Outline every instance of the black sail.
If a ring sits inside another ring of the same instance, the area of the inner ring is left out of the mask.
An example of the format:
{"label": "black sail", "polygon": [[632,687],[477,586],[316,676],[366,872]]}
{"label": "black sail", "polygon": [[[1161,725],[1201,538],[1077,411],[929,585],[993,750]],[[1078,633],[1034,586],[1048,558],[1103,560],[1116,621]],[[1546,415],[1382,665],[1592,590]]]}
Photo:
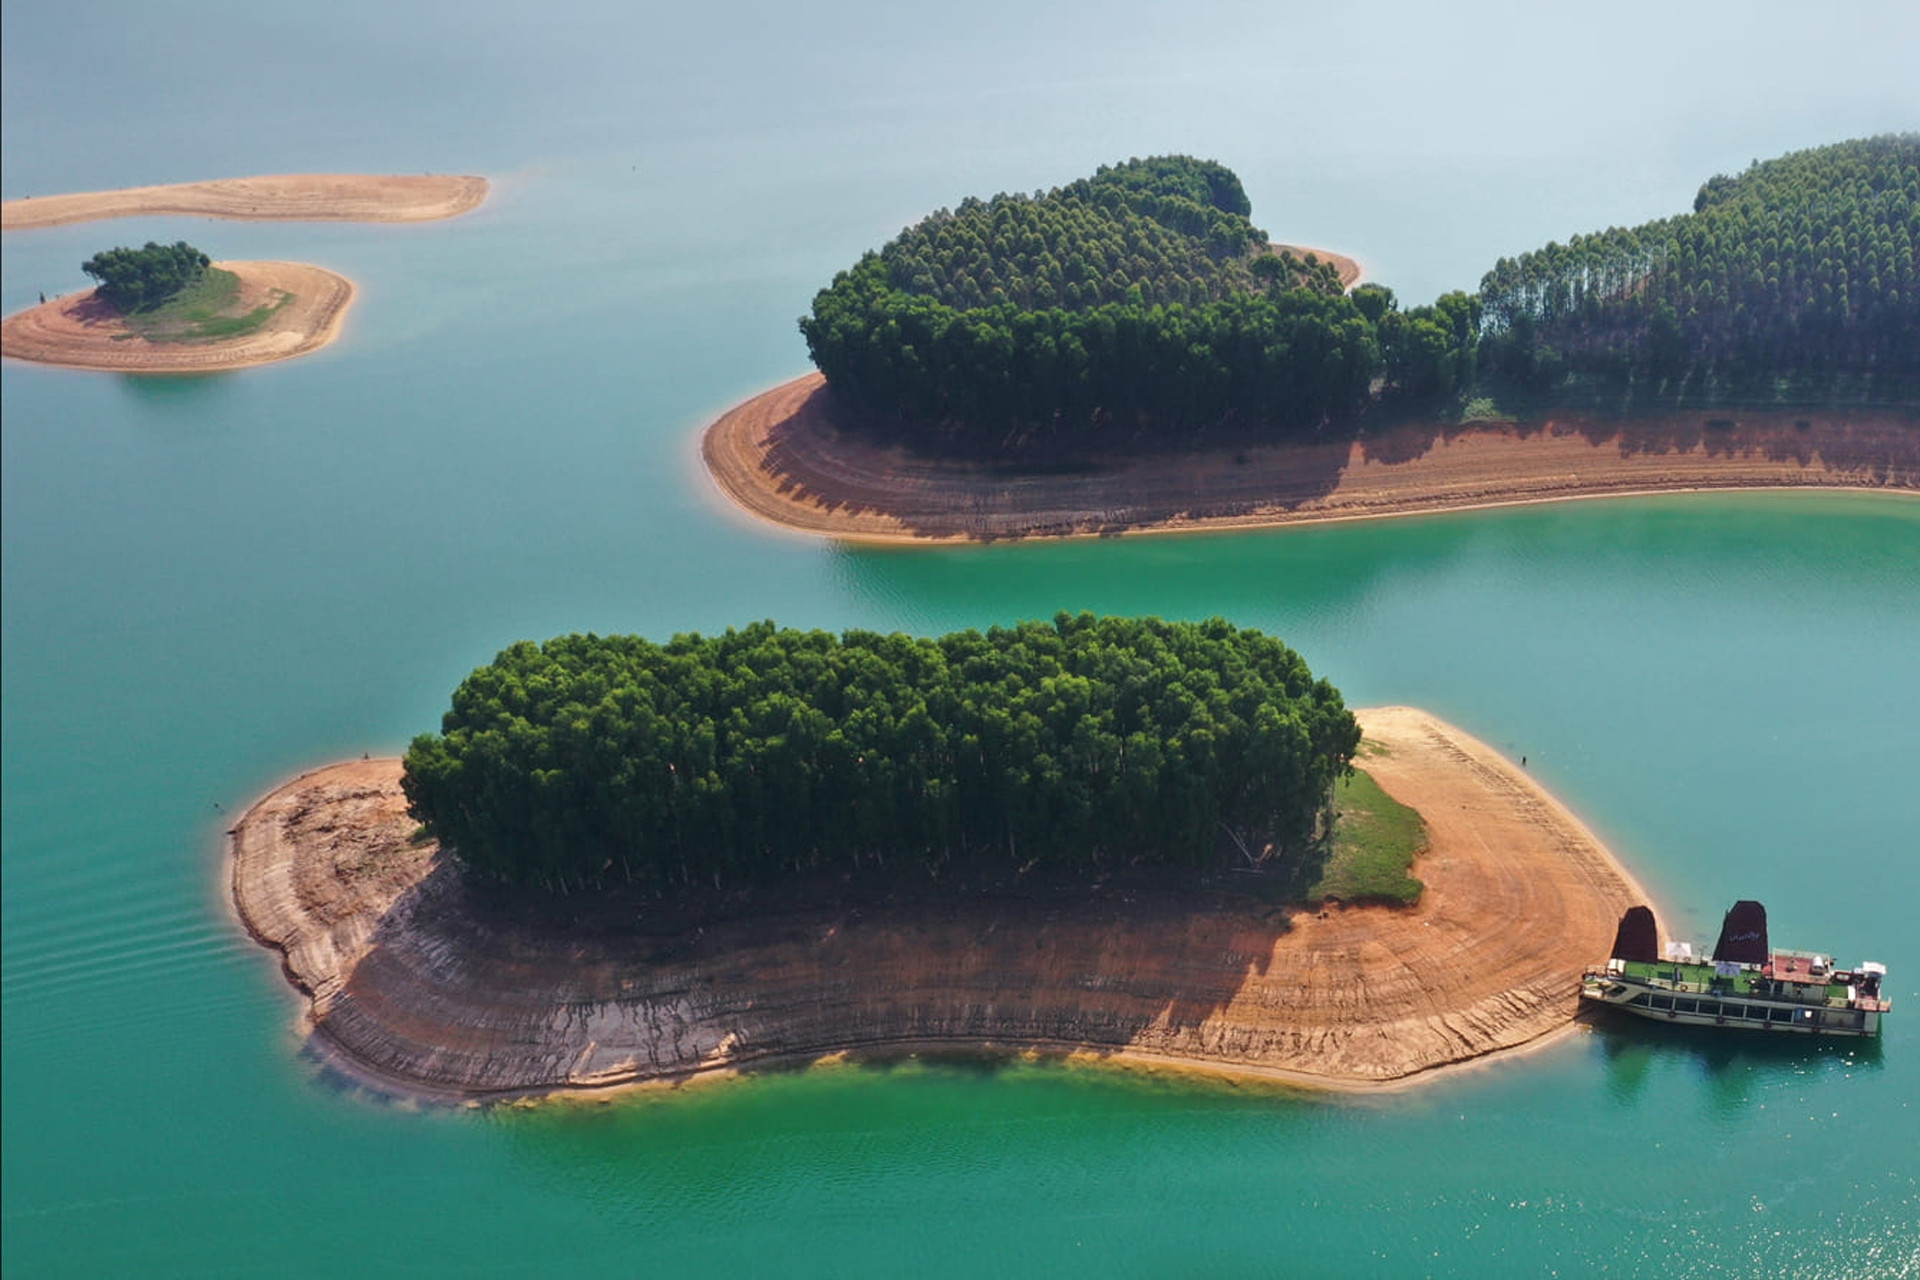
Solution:
{"label": "black sail", "polygon": [[1615,959],[1640,962],[1657,962],[1659,958],[1657,929],[1654,915],[1649,907],[1640,904],[1629,909],[1620,919],[1611,955]]}
{"label": "black sail", "polygon": [[1713,955],[1713,960],[1750,964],[1763,964],[1769,957],[1766,910],[1758,901],[1740,900],[1727,912]]}

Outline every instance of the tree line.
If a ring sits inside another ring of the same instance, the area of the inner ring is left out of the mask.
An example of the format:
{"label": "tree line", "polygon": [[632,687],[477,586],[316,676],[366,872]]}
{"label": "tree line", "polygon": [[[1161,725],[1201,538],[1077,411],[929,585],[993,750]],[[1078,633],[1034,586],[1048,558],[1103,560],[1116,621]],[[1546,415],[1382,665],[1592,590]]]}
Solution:
{"label": "tree line", "polygon": [[974,200],[932,214],[836,277],[800,323],[811,354],[846,411],[915,448],[992,456],[1039,447],[1074,453],[1191,446],[1212,431],[1277,442],[1348,429],[1380,402],[1434,411],[1472,395],[1519,390],[1542,397],[1632,405],[1913,400],[1920,387],[1920,134],[1870,138],[1794,153],[1703,184],[1689,214],[1587,235],[1496,263],[1474,296],[1459,291],[1403,311],[1389,288],[1369,283],[1344,296],[1330,264],[1270,253],[1237,176],[1221,165],[1178,156],[1128,161],[1051,191]]}
{"label": "tree line", "polygon": [[1202,623],[1060,615],[1051,621],[923,638],[851,630],[839,636],[760,623],[716,636],[682,635],[663,645],[636,636],[573,636],[514,645],[460,683],[439,732],[413,740],[402,780],[414,815],[478,874],[515,885],[560,889],[629,881],[664,895],[686,885],[731,891],[887,864],[940,873],[954,863],[1089,877],[1122,865],[1196,868],[1301,853],[1329,822],[1332,788],[1358,749],[1359,728],[1336,691],[1279,640],[1215,619]]}
{"label": "tree line", "polygon": [[1470,367],[1478,319],[1464,328],[1426,307],[1401,315],[1389,291],[1375,290],[1368,303],[1345,295],[1332,264],[1271,251],[1235,174],[1216,163],[1175,156],[1128,161],[1052,191],[963,201],[957,209],[937,211],[835,278],[800,324],[811,354],[844,406],[919,446],[989,453],[1041,444],[1080,450],[1177,443],[1226,423],[1281,436],[1305,433],[1360,410],[1383,372],[1414,387],[1452,386],[1454,370]]}
{"label": "tree line", "polygon": [[1880,136],[1797,152],[1703,184],[1691,212],[1630,228],[1613,228],[1498,262],[1482,281],[1488,368],[1509,380],[1544,391],[1589,388],[1661,402],[1860,400],[1912,399],[1920,383],[1920,134]]}
{"label": "tree line", "polygon": [[200,280],[210,266],[210,257],[183,240],[168,246],[149,241],[142,249],[118,247],[97,253],[81,265],[83,272],[98,281],[97,293],[123,311],[151,310]]}

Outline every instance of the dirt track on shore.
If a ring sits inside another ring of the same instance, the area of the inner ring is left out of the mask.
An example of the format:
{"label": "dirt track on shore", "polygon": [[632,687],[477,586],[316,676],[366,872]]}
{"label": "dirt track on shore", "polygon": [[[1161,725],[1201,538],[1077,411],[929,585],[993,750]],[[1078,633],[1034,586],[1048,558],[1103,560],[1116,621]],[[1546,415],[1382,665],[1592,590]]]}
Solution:
{"label": "dirt track on shore", "polygon": [[926,543],[1249,528],[1632,493],[1778,487],[1920,489],[1920,410],[1732,411],[1669,414],[1621,423],[1560,414],[1537,424],[1405,425],[1349,442],[1239,448],[1114,458],[1070,470],[1005,467],[924,457],[840,428],[826,380],[812,372],[744,402],[707,427],[699,446],[707,470],[723,495],[742,510],[788,530],[853,541]]}
{"label": "dirt track on shore", "polygon": [[1602,845],[1529,777],[1479,741],[1414,709],[1363,711],[1363,763],[1388,792],[1424,813],[1432,843],[1413,868],[1428,887],[1417,908],[1340,907],[1287,918],[1232,897],[1176,902],[1119,895],[1071,903],[994,899],[940,907],[777,916],[723,924],[675,939],[544,934],[487,917],[431,842],[413,844],[395,760],[355,761],[320,769],[282,786],[251,808],[232,833],[232,885],[239,916],[257,940],[281,953],[286,975],[308,998],[305,1023],[318,1046],[347,1070],[391,1090],[448,1098],[636,1085],[770,1062],[936,1046],[1060,1052],[1266,1077],[1333,1088],[1379,1087],[1533,1042],[1571,1024],[1582,965],[1603,956],[1620,911],[1645,896]]}
{"label": "dirt track on shore", "polygon": [[477,176],[417,175],[294,174],[236,178],[22,198],[0,204],[0,230],[17,231],[95,220],[135,216],[178,215],[244,220],[408,222],[449,218],[469,211],[487,199],[489,181]]}
{"label": "dirt track on shore", "polygon": [[221,372],[289,359],[324,347],[337,338],[354,295],[354,285],[345,277],[309,264],[260,261],[232,261],[212,264],[240,277],[240,291],[234,309],[238,314],[285,301],[259,328],[237,337],[203,342],[150,342],[128,327],[116,309],[98,300],[93,290],[67,295],[22,311],[0,322],[0,355],[70,368],[140,374],[181,374]]}

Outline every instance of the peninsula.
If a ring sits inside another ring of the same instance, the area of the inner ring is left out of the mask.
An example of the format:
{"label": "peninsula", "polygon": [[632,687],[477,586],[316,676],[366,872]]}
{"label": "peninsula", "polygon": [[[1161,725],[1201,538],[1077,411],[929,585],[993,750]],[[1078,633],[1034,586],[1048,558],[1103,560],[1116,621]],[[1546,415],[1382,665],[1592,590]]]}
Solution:
{"label": "peninsula", "polygon": [[704,431],[699,446],[707,474],[728,503],[779,528],[853,543],[944,543],[1246,529],[1626,494],[1762,488],[1824,488],[1920,493],[1920,407],[1742,410],[1735,417],[1672,412],[1625,422],[1581,412],[1558,412],[1536,422],[1409,423],[1359,439],[1190,450],[1173,454],[1127,454],[1068,466],[989,464],[920,453],[842,426],[822,375],[804,375],[734,407]]}
{"label": "peninsula", "polygon": [[17,231],[109,218],[173,215],[242,220],[413,222],[452,218],[478,207],[488,197],[489,181],[479,176],[415,175],[296,174],[236,178],[21,198],[0,203],[0,230]]}
{"label": "peninsula", "polygon": [[1920,135],[1897,135],[1798,152],[1704,184],[1690,213],[1500,260],[1472,296],[1459,291],[1405,310],[1383,284],[1355,284],[1352,260],[1270,243],[1230,170],[1180,156],[1127,162],[1048,193],[994,197],[934,213],[833,279],[800,323],[819,373],[791,381],[732,409],[703,433],[701,457],[723,495],[746,512],[792,530],[858,541],[945,541],[1234,528],[1627,493],[1760,487],[1920,488],[1920,254],[1908,212],[1920,170]]}
{"label": "peninsula", "polygon": [[1360,711],[1359,763],[1383,791],[1425,819],[1425,848],[1412,865],[1425,887],[1414,907],[1336,905],[1288,913],[1228,888],[1171,894],[1114,889],[1070,897],[1006,894],[884,907],[775,909],[679,932],[544,922],[503,906],[417,832],[397,759],[350,761],[300,776],[256,802],[230,833],[232,892],[241,920],[256,940],[280,953],[285,975],[304,997],[302,1028],[327,1061],[383,1090],[447,1099],[554,1093],[666,1082],[763,1064],[946,1048],[1154,1064],[1335,1089],[1381,1088],[1432,1077],[1440,1068],[1539,1043],[1573,1025],[1583,963],[1604,952],[1621,911],[1647,897],[1596,838],[1524,772],[1466,733],[1410,707]]}

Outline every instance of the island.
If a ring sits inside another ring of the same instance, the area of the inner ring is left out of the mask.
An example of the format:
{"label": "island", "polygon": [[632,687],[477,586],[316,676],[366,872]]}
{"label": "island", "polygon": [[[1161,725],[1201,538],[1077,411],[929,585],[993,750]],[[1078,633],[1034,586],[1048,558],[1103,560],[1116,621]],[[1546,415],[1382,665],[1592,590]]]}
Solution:
{"label": "island", "polygon": [[[655,645],[629,637],[575,637],[513,648],[462,683],[440,734],[417,738],[406,759],[358,759],[301,775],[254,804],[230,833],[232,897],[246,930],[280,955],[311,1047],[333,1068],[383,1091],[433,1099],[484,1099],[671,1083],[765,1065],[948,1050],[1143,1064],[1335,1089],[1392,1087],[1549,1039],[1573,1026],[1582,967],[1606,951],[1618,916],[1647,897],[1599,841],[1519,767],[1462,731],[1410,707],[1351,712],[1280,643],[1230,625],[1063,617],[935,640],[753,628]],[[877,843],[881,830],[913,832],[914,847]],[[1164,662],[1180,674],[1171,684],[1141,676]],[[1351,846],[1320,837],[1358,828]]]}
{"label": "island", "polygon": [[1920,490],[1920,269],[1911,218],[1920,176],[1920,134],[1867,139],[1794,153],[1703,184],[1690,213],[1558,242],[1495,264],[1476,291],[1405,309],[1384,284],[1360,283],[1316,251],[1280,248],[1249,222],[1251,207],[1231,170],[1182,156],[1129,161],[1049,192],[974,199],[932,214],[833,279],[800,324],[818,372],[781,385],[726,413],[701,436],[705,469],[731,504],[789,530],[862,541],[957,541],[1246,527],[1624,493],[1781,486]]}
{"label": "island", "polygon": [[321,348],[337,337],[355,291],[349,279],[314,265],[270,261],[214,261],[184,240],[170,246],[149,242],[143,249],[117,248],[98,253],[82,269],[101,282],[96,289],[49,300],[0,321],[0,355],[72,368],[137,373],[200,373],[236,369],[295,357]]}
{"label": "island", "polygon": [[109,218],[174,215],[243,220],[414,222],[452,218],[478,207],[486,199],[491,186],[484,177],[447,175],[294,174],[235,178],[21,198],[0,203],[0,230],[17,231]]}

